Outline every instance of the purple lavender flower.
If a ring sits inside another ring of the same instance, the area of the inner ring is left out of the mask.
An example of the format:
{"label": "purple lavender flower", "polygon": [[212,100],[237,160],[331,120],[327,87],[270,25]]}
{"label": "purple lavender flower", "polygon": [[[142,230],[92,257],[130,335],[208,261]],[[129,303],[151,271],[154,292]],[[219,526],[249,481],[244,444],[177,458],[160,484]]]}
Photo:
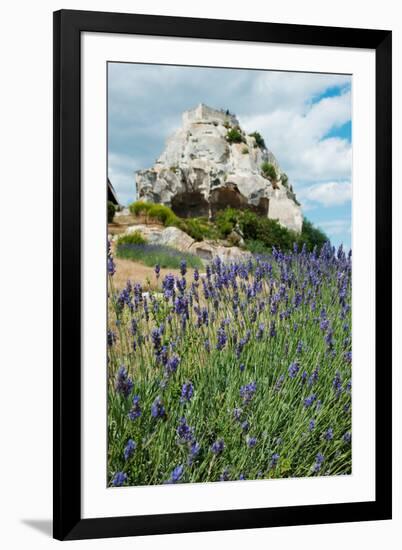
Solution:
{"label": "purple lavender flower", "polygon": [[249,429],[249,422],[246,420],[241,423],[241,427],[244,432],[247,432]]}
{"label": "purple lavender flower", "polygon": [[180,362],[180,358],[179,357],[175,355],[168,359],[165,370],[168,376],[176,372],[177,369]]}
{"label": "purple lavender flower", "polygon": [[279,460],[280,456],[278,453],[273,453],[271,458],[270,465],[270,469],[275,468]]}
{"label": "purple lavender flower", "polygon": [[168,362],[168,349],[166,346],[162,346],[161,348],[156,351],[156,358],[157,362],[161,364],[166,367]]}
{"label": "purple lavender flower", "polygon": [[190,401],[192,397],[194,392],[194,387],[191,381],[185,382],[182,387],[181,394],[181,400],[180,398],[181,403],[189,402]]}
{"label": "purple lavender flower", "polygon": [[115,264],[112,257],[109,257],[108,260],[108,271],[109,275],[113,276],[115,273]]}
{"label": "purple lavender flower", "polygon": [[216,440],[211,446],[211,450],[213,454],[218,455],[222,453],[224,449],[224,440],[222,439],[218,439],[220,440]]}
{"label": "purple lavender flower", "polygon": [[161,269],[159,264],[156,264],[154,269],[157,280],[158,279],[160,275],[160,269]]}
{"label": "purple lavender flower", "polygon": [[312,394],[304,400],[304,404],[305,408],[307,408],[311,406],[313,404],[317,397],[316,398],[316,394]]}
{"label": "purple lavender flower", "polygon": [[120,293],[117,299],[117,302],[120,309],[123,309],[125,305],[129,307],[132,305],[131,302],[131,298],[130,291],[126,288],[124,288]]}
{"label": "purple lavender flower", "polygon": [[302,302],[302,295],[298,292],[294,295],[293,304],[296,310],[301,304]]}
{"label": "purple lavender flower", "polygon": [[116,340],[116,335],[112,330],[108,330],[107,335],[107,337],[108,347],[112,347],[115,344]]}
{"label": "purple lavender flower", "polygon": [[184,259],[180,261],[180,271],[182,276],[184,277],[187,271],[187,264],[185,260]]}
{"label": "purple lavender flower", "polygon": [[161,333],[160,329],[156,328],[153,328],[151,333],[151,337],[154,347],[156,351],[159,351],[161,347]]}
{"label": "purple lavender flower", "polygon": [[309,431],[311,432],[315,427],[315,420],[313,419],[311,419],[309,423]]}
{"label": "purple lavender flower", "polygon": [[254,381],[246,385],[240,387],[240,395],[243,400],[243,402],[246,406],[251,401],[256,391],[257,387],[257,385],[255,381]]}
{"label": "purple lavender flower", "polygon": [[333,428],[329,427],[326,431],[324,435],[324,439],[328,440],[326,441],[331,441],[333,438],[334,437],[333,432]]}
{"label": "purple lavender flower", "polygon": [[189,442],[193,441],[193,428],[192,428],[188,425],[186,420],[184,416],[180,420],[179,425],[176,431],[177,434],[179,439],[179,443]]}
{"label": "purple lavender flower", "polygon": [[274,387],[275,391],[279,392],[283,384],[285,376],[282,374],[277,380]]}
{"label": "purple lavender flower", "polygon": [[139,404],[140,398],[138,395],[133,396],[132,407],[130,410],[128,414],[129,419],[133,421],[137,418],[141,416],[142,412]]}
{"label": "purple lavender flower", "polygon": [[217,334],[217,338],[216,349],[220,351],[221,350],[225,347],[227,340],[227,336],[224,329],[221,326],[218,330]]}
{"label": "purple lavender flower", "polygon": [[322,318],[320,322],[320,329],[324,332],[326,332],[329,327],[329,320],[325,318]]}
{"label": "purple lavender flower", "polygon": [[220,476],[220,481],[228,481],[229,479],[229,472],[227,468],[225,468]]}
{"label": "purple lavender flower", "polygon": [[346,432],[342,437],[343,441],[347,444],[348,444],[352,441],[351,440],[352,437],[350,432]]}
{"label": "purple lavender flower", "polygon": [[117,472],[114,476],[111,482],[112,486],[117,487],[123,486],[127,479],[127,474],[123,472]]}
{"label": "purple lavender flower", "polygon": [[168,300],[168,299],[173,297],[174,295],[174,289],[175,283],[174,276],[171,274],[167,274],[169,275],[166,275],[162,283],[162,287],[164,294],[165,299]]}
{"label": "purple lavender flower", "polygon": [[339,371],[337,371],[334,378],[332,384],[337,398],[342,392],[342,384],[341,377]]}
{"label": "purple lavender flower", "polygon": [[199,453],[201,448],[199,444],[194,440],[193,440],[190,445],[189,449],[188,464],[191,465]]}
{"label": "purple lavender flower", "polygon": [[138,330],[138,322],[137,320],[133,318],[131,321],[131,326],[130,331],[133,336],[136,335],[136,334]]}
{"label": "purple lavender flower", "polygon": [[324,456],[320,453],[319,452],[316,456],[316,460],[312,468],[314,473],[318,473],[319,472],[324,461]]}
{"label": "purple lavender flower", "polygon": [[165,409],[162,402],[160,397],[158,396],[154,401],[151,407],[151,413],[152,417],[157,418],[164,418],[166,415]]}
{"label": "purple lavender flower", "polygon": [[254,448],[256,446],[257,442],[257,438],[255,437],[247,437],[246,442],[248,447],[250,448]]}
{"label": "purple lavender flower", "polygon": [[134,452],[136,448],[136,443],[131,439],[129,439],[124,449],[124,457],[126,461],[133,456]]}
{"label": "purple lavender flower", "polygon": [[133,382],[129,376],[128,377],[128,372],[124,366],[121,366],[118,371],[116,377],[115,386],[116,392],[122,395],[126,398],[129,396],[133,387]]}
{"label": "purple lavender flower", "polygon": [[239,478],[239,480],[245,480],[246,478],[245,474],[244,473],[240,473]]}
{"label": "purple lavender flower", "polygon": [[169,479],[166,483],[169,484],[174,484],[180,481],[184,472],[184,468],[183,465],[178,465],[180,466],[175,467],[171,474],[170,478]]}
{"label": "purple lavender flower", "polygon": [[289,377],[293,379],[294,378],[295,378],[298,372],[300,367],[299,367],[298,363],[294,362],[289,366],[288,371]]}
{"label": "purple lavender flower", "polygon": [[319,377],[319,369],[320,368],[316,367],[309,378],[308,385],[310,386],[314,385],[317,381]]}
{"label": "purple lavender flower", "polygon": [[349,363],[353,362],[352,361],[352,351],[347,351],[349,352],[345,352],[344,356],[346,361]]}
{"label": "purple lavender flower", "polygon": [[233,415],[235,419],[235,420],[239,421],[241,417],[242,411],[240,408],[235,408],[233,411]]}
{"label": "purple lavender flower", "polygon": [[260,323],[256,334],[256,338],[257,340],[261,340],[263,336],[265,327],[264,323]]}
{"label": "purple lavender flower", "polygon": [[329,350],[332,350],[334,346],[333,333],[332,329],[330,328],[329,328],[326,334],[325,339],[327,346]]}

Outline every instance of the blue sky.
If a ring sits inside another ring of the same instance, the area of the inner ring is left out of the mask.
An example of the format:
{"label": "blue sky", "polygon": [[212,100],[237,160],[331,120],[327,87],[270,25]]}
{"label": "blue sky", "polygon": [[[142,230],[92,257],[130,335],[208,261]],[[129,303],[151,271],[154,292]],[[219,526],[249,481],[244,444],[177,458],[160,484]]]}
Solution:
{"label": "blue sky", "polygon": [[203,103],[215,108],[227,108],[237,116],[241,125],[247,132],[258,131],[263,135],[267,146],[275,155],[282,169],[287,173],[306,216],[328,234],[334,244],[343,243],[349,249],[351,241],[351,172],[352,168],[351,121],[351,76],[343,75],[252,70],[109,63],[108,70],[108,173],[121,203],[128,204],[136,199],[135,170],[150,168],[163,151],[167,137],[180,126],[182,112]]}

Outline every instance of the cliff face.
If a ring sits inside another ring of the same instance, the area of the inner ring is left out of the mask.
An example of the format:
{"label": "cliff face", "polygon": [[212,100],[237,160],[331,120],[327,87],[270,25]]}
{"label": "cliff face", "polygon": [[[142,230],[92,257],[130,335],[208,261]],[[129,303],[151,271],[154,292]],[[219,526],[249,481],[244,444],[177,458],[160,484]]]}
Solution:
{"label": "cliff face", "polygon": [[[276,159],[263,143],[258,144],[256,138],[245,134],[241,129],[238,121],[234,115],[213,109],[201,104],[192,110],[184,112],[181,127],[167,141],[165,150],[151,169],[141,170],[136,173],[137,194],[139,199],[160,203],[170,206],[181,217],[205,216],[213,217],[217,211],[228,206],[236,208],[249,208],[278,221],[287,228],[300,232],[302,227],[302,212],[293,192]],[[267,171],[267,162],[274,167],[277,174]]]}

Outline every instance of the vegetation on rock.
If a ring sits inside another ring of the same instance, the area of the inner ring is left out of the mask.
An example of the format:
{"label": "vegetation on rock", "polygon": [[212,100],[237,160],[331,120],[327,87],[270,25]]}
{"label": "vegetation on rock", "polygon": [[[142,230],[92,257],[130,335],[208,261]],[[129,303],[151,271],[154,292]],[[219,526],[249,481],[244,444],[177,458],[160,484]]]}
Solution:
{"label": "vegetation on rock", "polygon": [[245,139],[241,132],[236,128],[230,128],[227,133],[226,138],[229,143],[240,143],[245,142]]}
{"label": "vegetation on rock", "polygon": [[249,136],[254,138],[256,143],[256,146],[262,148],[260,149],[264,149],[266,148],[264,139],[260,133],[256,131],[254,132],[249,134]]}
{"label": "vegetation on rock", "polygon": [[265,177],[273,181],[277,181],[277,173],[275,168],[273,164],[268,162],[263,162],[261,166],[261,169],[264,176]]}

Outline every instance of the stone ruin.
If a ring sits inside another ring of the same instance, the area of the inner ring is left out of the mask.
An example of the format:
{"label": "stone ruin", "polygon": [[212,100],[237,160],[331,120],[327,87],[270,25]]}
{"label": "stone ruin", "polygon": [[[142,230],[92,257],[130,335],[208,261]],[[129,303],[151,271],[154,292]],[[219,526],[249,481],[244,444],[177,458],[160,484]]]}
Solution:
{"label": "stone ruin", "polygon": [[[137,199],[163,204],[170,207],[180,217],[204,217],[213,218],[219,210],[229,207],[241,209],[247,208],[273,219],[277,219],[280,224],[297,232],[301,231],[303,218],[301,208],[289,183],[272,152],[263,145],[258,145],[255,137],[248,135],[242,130],[236,117],[228,111],[217,110],[201,104],[194,109],[184,112],[182,116],[182,126],[168,138],[165,150],[152,168],[136,172]],[[275,167],[276,178],[272,179],[263,174],[262,167],[263,163],[270,163]],[[240,133],[242,142],[238,143],[227,141],[228,132],[234,129]]]}

